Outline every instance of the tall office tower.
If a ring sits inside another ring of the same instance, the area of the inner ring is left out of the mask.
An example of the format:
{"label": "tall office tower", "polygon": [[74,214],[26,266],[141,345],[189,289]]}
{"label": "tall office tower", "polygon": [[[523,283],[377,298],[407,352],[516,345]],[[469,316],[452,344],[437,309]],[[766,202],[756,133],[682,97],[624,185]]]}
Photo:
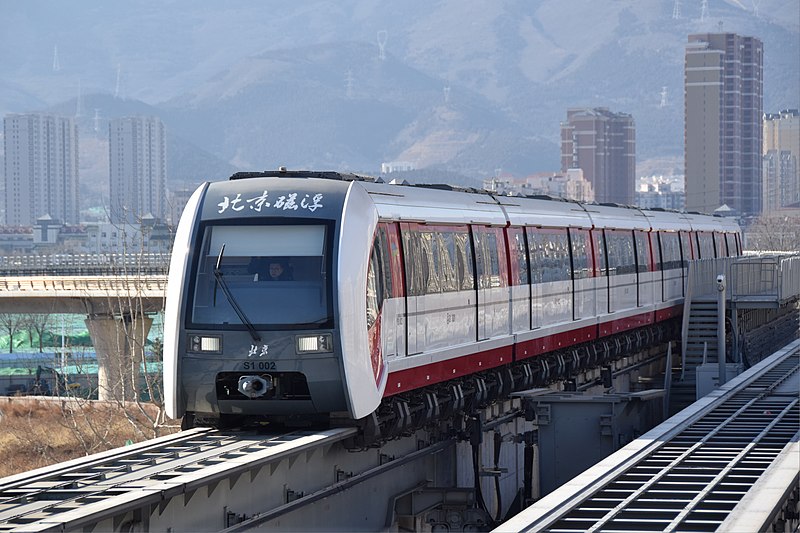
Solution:
{"label": "tall office tower", "polygon": [[762,152],[763,48],[760,39],[729,33],[689,35],[685,53],[685,185],[687,210],[710,213],[724,204],[740,215],[746,216],[760,213],[762,205]]}
{"label": "tall office tower", "polygon": [[793,109],[773,114],[764,114],[763,128],[764,196],[763,209],[767,210],[800,204],[800,111]]}
{"label": "tall office tower", "polygon": [[6,224],[11,225],[32,226],[38,218],[46,215],[66,223],[75,224],[79,223],[79,206],[78,191],[79,175],[78,152],[78,129],[74,119],[41,113],[25,114],[7,114],[4,119],[5,182],[5,201]]}
{"label": "tall office tower", "polygon": [[561,124],[561,171],[566,172],[570,169],[579,168],[583,170],[584,178],[592,184],[597,202],[611,202],[628,205],[633,205],[635,194],[635,124],[631,115],[623,113],[614,113],[605,108],[586,109],[582,108],[572,108],[567,111],[567,121]]}
{"label": "tall office tower", "polygon": [[165,220],[166,210],[166,142],[165,127],[158,117],[125,117],[109,121],[110,174],[110,219],[112,223],[139,223],[143,217],[149,214],[161,220]]}

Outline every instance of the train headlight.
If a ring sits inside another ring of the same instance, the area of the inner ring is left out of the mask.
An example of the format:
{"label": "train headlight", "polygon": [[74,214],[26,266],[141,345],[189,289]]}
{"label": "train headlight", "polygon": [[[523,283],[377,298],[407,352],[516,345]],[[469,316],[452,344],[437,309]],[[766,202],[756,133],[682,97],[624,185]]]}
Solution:
{"label": "train headlight", "polygon": [[324,353],[331,352],[333,349],[332,334],[323,334],[321,335],[304,335],[296,337],[296,350],[298,354],[319,353]]}
{"label": "train headlight", "polygon": [[222,353],[221,343],[222,345],[222,337],[219,335],[189,335],[189,351],[200,353]]}

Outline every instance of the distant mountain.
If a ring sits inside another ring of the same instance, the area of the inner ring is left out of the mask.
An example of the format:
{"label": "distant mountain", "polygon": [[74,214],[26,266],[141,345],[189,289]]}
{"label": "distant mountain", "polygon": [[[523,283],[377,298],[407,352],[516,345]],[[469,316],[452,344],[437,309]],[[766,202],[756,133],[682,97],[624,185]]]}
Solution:
{"label": "distant mountain", "polygon": [[137,0],[121,3],[97,3],[77,9],[72,3],[30,0],[6,5],[0,25],[0,62],[4,69],[0,92],[0,111],[27,111],[66,101],[57,108],[75,114],[77,93],[109,95],[91,102],[82,96],[82,112],[90,132],[94,107],[106,118],[118,113],[153,113],[161,116],[177,146],[170,150],[179,160],[170,160],[170,179],[226,174],[233,168],[320,168],[377,172],[382,161],[405,160],[422,167],[482,178],[498,169],[519,174],[559,168],[559,127],[569,107],[603,107],[632,114],[637,124],[637,159],[674,161],[683,155],[683,56],[688,34],[723,30],[761,38],[765,49],[764,111],[800,107],[800,4],[795,0],[709,0],[704,14],[700,3],[669,0],[621,0],[616,2],[543,0],[412,0],[390,3],[373,0],[220,3],[213,0],[196,0],[190,3]]}

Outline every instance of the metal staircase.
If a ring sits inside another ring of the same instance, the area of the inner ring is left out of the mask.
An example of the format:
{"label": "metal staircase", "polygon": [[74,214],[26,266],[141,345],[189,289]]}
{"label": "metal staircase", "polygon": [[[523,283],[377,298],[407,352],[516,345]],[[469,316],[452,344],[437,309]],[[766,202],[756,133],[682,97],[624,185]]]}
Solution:
{"label": "metal staircase", "polygon": [[[729,341],[726,350],[727,362],[742,363],[738,347],[739,337],[748,338],[747,324],[741,324],[746,330],[740,332],[739,313],[749,309],[759,309],[770,315],[764,317],[766,322],[779,318],[791,327],[796,321],[796,304],[800,290],[800,254],[784,255],[767,254],[763,255],[690,261],[685,294],[681,343],[681,374],[672,383],[670,411],[674,413],[696,400],[698,368],[705,364],[718,365],[718,336],[720,307],[727,317],[725,332]],[[724,276],[726,285],[725,298],[720,306],[717,279],[720,275]],[[768,344],[777,339],[762,339],[759,335],[759,340]],[[758,330],[752,330],[753,336],[761,334]]]}

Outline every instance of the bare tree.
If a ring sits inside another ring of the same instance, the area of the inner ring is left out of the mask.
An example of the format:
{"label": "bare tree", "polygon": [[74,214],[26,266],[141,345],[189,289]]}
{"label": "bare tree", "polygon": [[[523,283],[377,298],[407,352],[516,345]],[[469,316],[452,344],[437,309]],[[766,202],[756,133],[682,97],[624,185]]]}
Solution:
{"label": "bare tree", "polygon": [[29,314],[24,316],[23,322],[28,331],[29,340],[32,348],[33,346],[33,333],[37,333],[39,353],[43,352],[44,337],[52,320],[52,315],[45,313],[38,313],[34,314]]}
{"label": "bare tree", "polygon": [[7,333],[9,337],[9,353],[13,353],[14,343],[14,335],[18,333],[24,326],[24,316],[16,313],[0,313],[0,325],[5,333]]}
{"label": "bare tree", "polygon": [[800,251],[800,216],[777,212],[762,215],[753,221],[746,229],[746,249],[761,251]]}

